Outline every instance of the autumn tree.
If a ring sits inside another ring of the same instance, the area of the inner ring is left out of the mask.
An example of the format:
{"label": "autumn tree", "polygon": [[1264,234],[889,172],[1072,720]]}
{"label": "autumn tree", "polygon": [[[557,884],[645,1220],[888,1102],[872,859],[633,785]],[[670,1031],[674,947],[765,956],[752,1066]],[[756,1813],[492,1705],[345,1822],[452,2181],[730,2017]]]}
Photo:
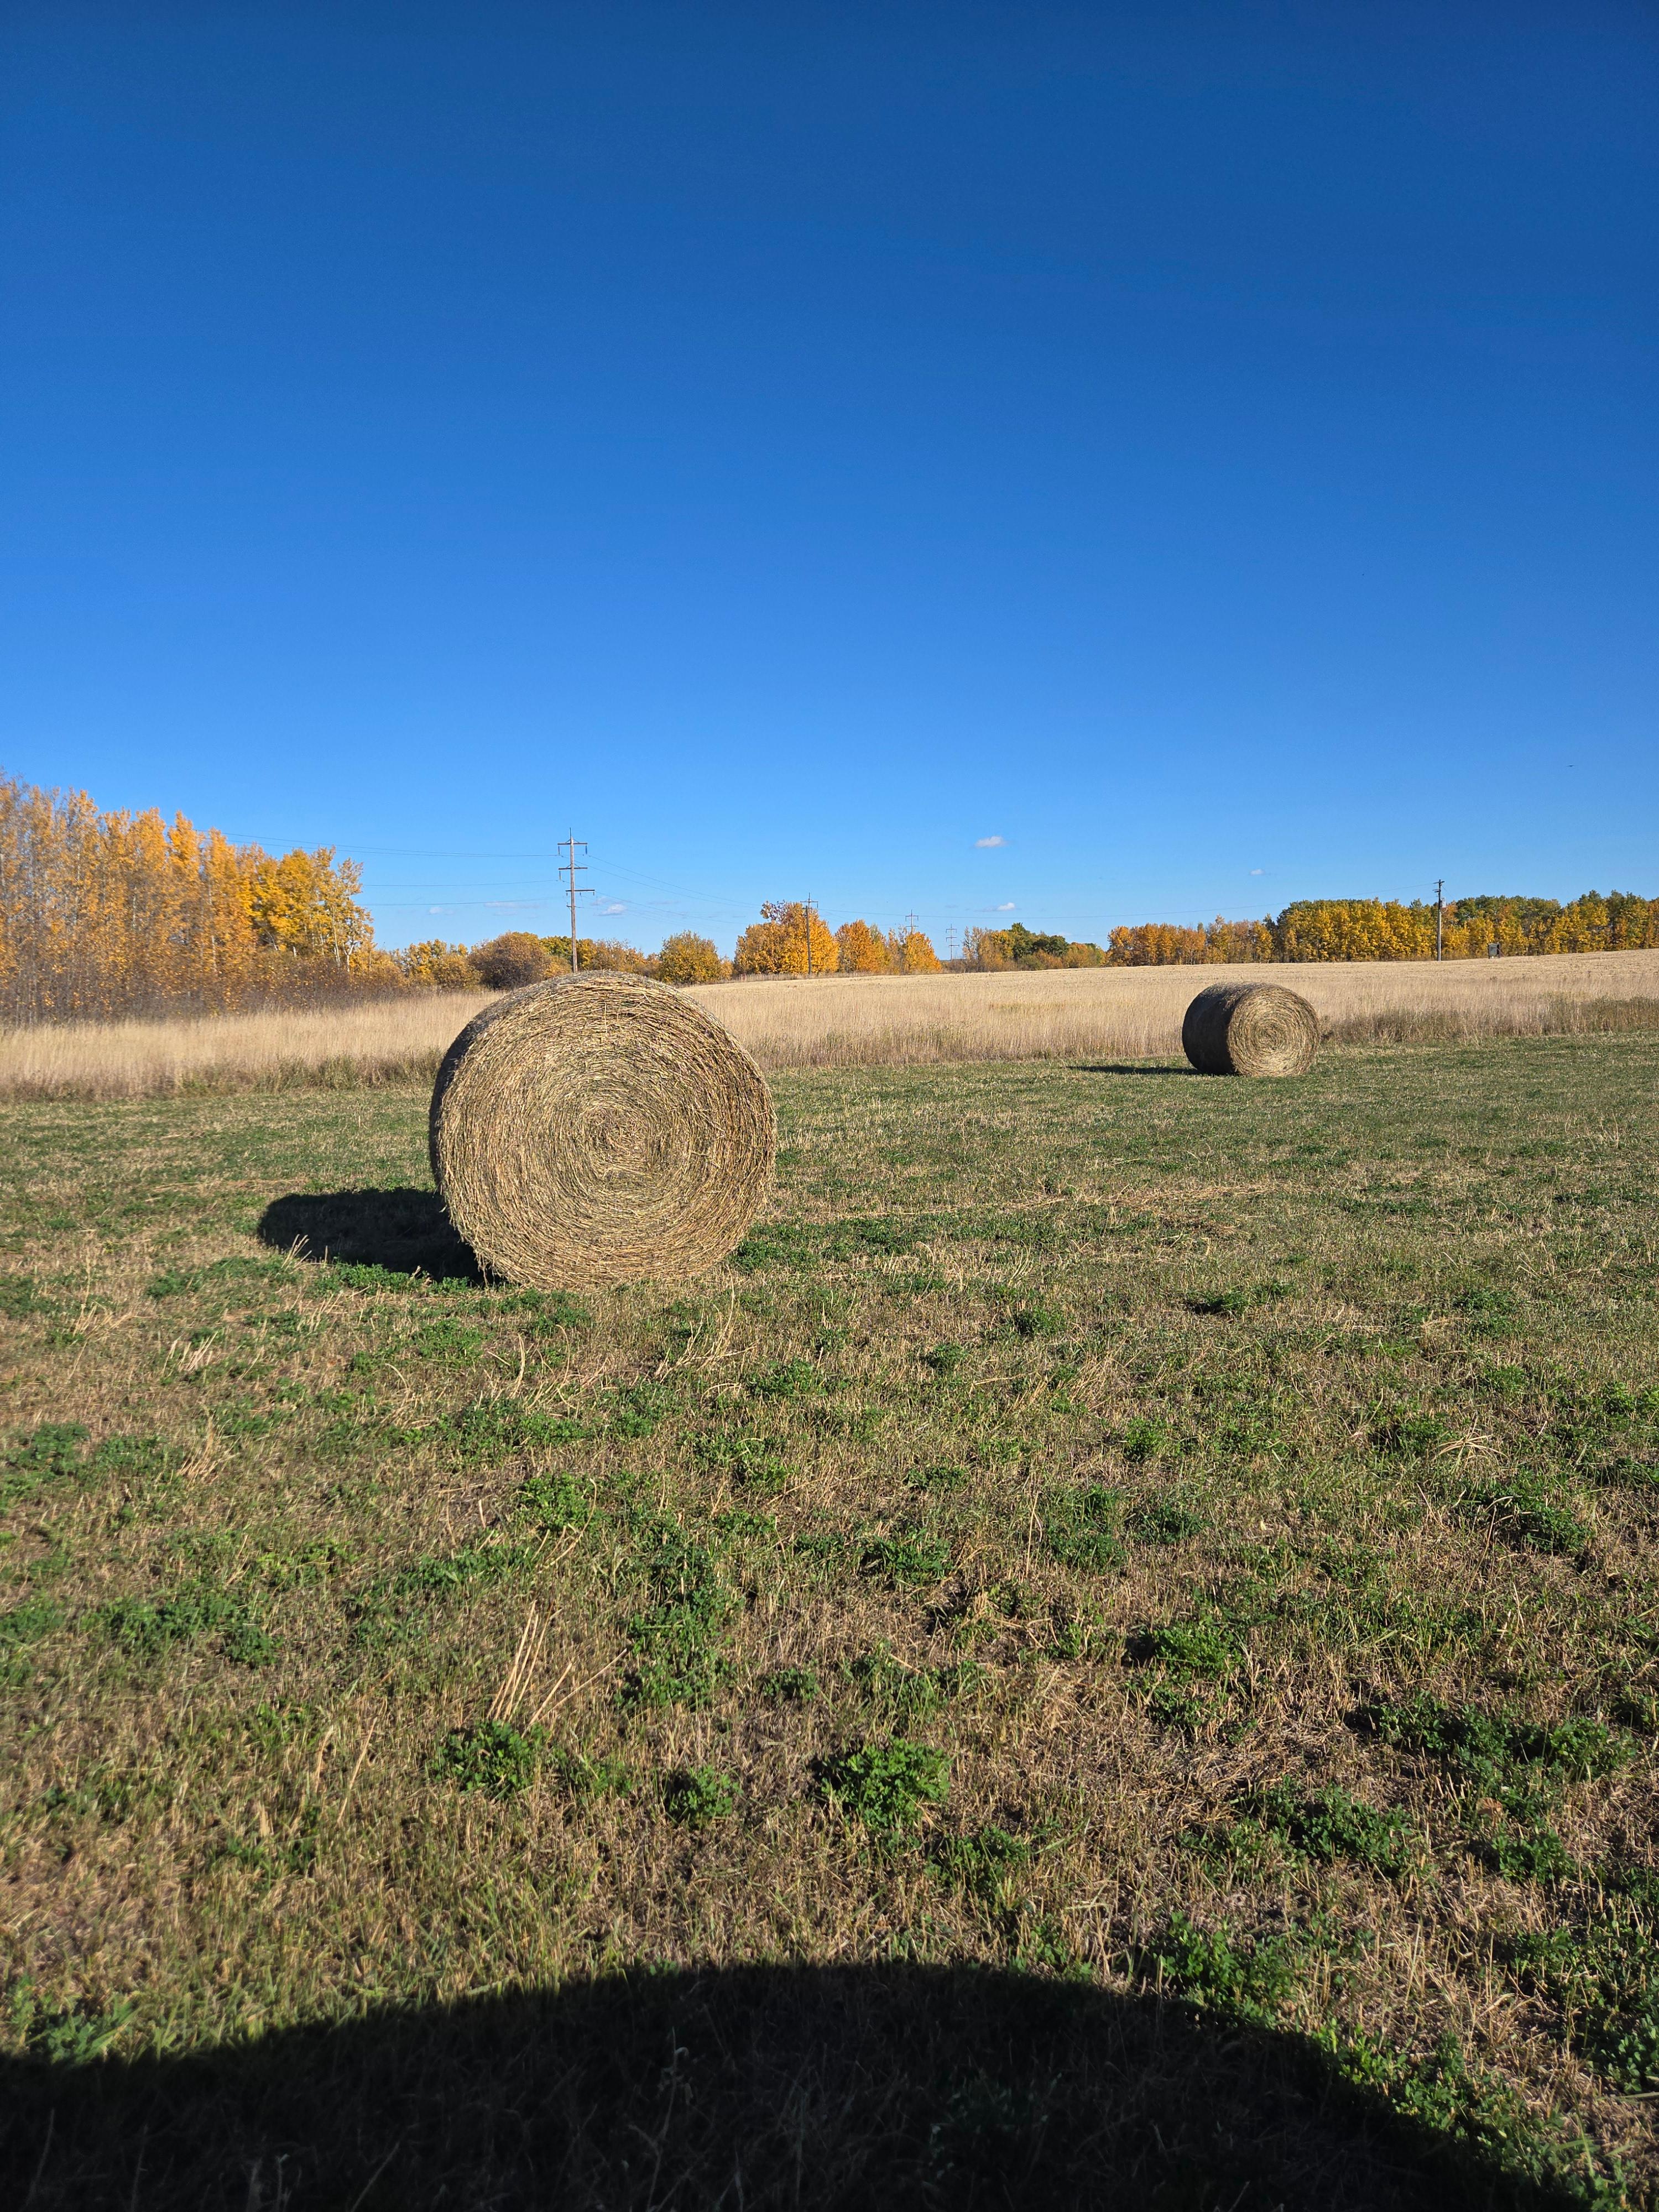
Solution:
{"label": "autumn tree", "polygon": [[1277,954],[1272,918],[1258,921],[1228,921],[1218,916],[1205,928],[1205,959],[1212,963],[1246,963],[1275,959]]}
{"label": "autumn tree", "polygon": [[1000,939],[1002,933],[970,925],[963,932],[962,957],[964,965],[971,969],[993,972],[1012,965],[1001,949]]}
{"label": "autumn tree", "polygon": [[443,990],[477,989],[482,980],[467,949],[434,939],[408,946],[392,956],[405,981],[418,988]]}
{"label": "autumn tree", "polygon": [[1293,961],[1311,960],[1372,961],[1431,958],[1434,953],[1435,909],[1423,905],[1368,899],[1293,902],[1279,917],[1274,931],[1281,958]]}
{"label": "autumn tree", "polygon": [[398,987],[399,970],[375,948],[355,863],[337,860],[331,848],[272,857],[256,846],[233,847],[216,830],[200,832],[181,814],[167,824],[157,812],[100,811],[85,793],[48,792],[0,775],[0,1004],[15,1020],[104,1018],[174,1006],[214,1011],[314,992]]}
{"label": "autumn tree", "polygon": [[886,941],[890,967],[902,973],[938,973],[942,971],[942,965],[928,937],[918,927],[902,927],[889,933]]}
{"label": "autumn tree", "polygon": [[259,944],[300,958],[331,961],[343,967],[373,943],[372,924],[356,899],[361,888],[361,871],[354,860],[336,863],[332,847],[307,853],[297,848],[279,859],[260,854],[252,866],[248,911]]}
{"label": "autumn tree", "polygon": [[763,904],[760,921],[746,928],[738,939],[732,968],[737,975],[783,975],[829,974],[836,971],[840,962],[836,940],[818,915],[799,902],[774,902]]}
{"label": "autumn tree", "polygon": [[863,920],[854,920],[844,924],[835,933],[840,968],[844,973],[879,974],[890,972],[894,963],[887,938],[882,933]]}
{"label": "autumn tree", "polygon": [[1147,966],[1198,963],[1204,960],[1206,948],[1206,933],[1200,928],[1161,922],[1114,927],[1109,936],[1109,957],[1112,965]]}
{"label": "autumn tree", "polygon": [[689,931],[675,933],[665,939],[656,958],[656,974],[661,981],[681,986],[714,982],[722,980],[731,972],[711,939]]}
{"label": "autumn tree", "polygon": [[1589,892],[1568,904],[1532,897],[1479,896],[1446,903],[1438,915],[1431,902],[1338,899],[1294,901],[1276,917],[1240,921],[1218,920],[1200,929],[1159,922],[1121,927],[1111,933],[1112,964],[1146,965],[1189,963],[1425,961],[1435,957],[1437,933],[1446,960],[1485,957],[1493,945],[1504,955],[1536,955],[1659,947],[1659,902],[1636,894]]}
{"label": "autumn tree", "polygon": [[544,979],[551,970],[549,953],[542,939],[526,932],[508,932],[472,949],[471,962],[486,988],[496,990],[514,990]]}
{"label": "autumn tree", "polygon": [[781,974],[784,972],[785,929],[780,921],[769,918],[769,910],[763,907],[762,920],[748,926],[738,939],[733,955],[733,973],[739,976]]}
{"label": "autumn tree", "polygon": [[1611,891],[1605,896],[1592,891],[1565,906],[1543,934],[1545,950],[1551,951],[1651,949],[1659,946],[1659,900],[1650,900],[1634,893]]}
{"label": "autumn tree", "polygon": [[[621,940],[584,939],[577,936],[578,968],[580,972],[593,971],[623,972],[647,975],[654,973],[654,958]],[[546,950],[553,972],[563,973],[570,971],[570,940],[568,935],[543,937],[538,940]]]}

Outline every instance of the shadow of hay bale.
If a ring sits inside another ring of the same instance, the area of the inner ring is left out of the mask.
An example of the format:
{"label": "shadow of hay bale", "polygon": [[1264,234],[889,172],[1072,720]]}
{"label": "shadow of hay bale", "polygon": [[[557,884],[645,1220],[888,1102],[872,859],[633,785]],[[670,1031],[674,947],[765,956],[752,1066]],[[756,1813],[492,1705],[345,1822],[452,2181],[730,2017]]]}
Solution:
{"label": "shadow of hay bale", "polygon": [[1190,1080],[1194,1072],[1189,1064],[1157,1063],[1117,1061],[1114,1062],[1079,1062],[1074,1064],[1074,1072],[1081,1073],[1135,1076],[1176,1077]]}
{"label": "shadow of hay bale", "polygon": [[395,1187],[285,1195],[271,1202],[261,1218],[257,1232],[262,1243],[308,1261],[379,1266],[392,1273],[480,1281],[484,1278],[475,1255],[453,1228],[435,1190]]}
{"label": "shadow of hay bale", "polygon": [[653,1972],[367,2016],[188,2055],[77,2065],[0,2060],[0,2160],[14,2176],[34,2176],[34,2209],[280,2205],[381,2212],[458,2208],[799,2207],[1012,2207],[1281,2208],[1289,2212],[1404,2212],[1451,2204],[1545,2209],[1567,2202],[1548,2181],[1526,2179],[1476,2138],[1437,2134],[1340,2080],[1316,2045],[1287,2033],[1220,2027],[1157,2000],[1007,1972],[896,1965]]}

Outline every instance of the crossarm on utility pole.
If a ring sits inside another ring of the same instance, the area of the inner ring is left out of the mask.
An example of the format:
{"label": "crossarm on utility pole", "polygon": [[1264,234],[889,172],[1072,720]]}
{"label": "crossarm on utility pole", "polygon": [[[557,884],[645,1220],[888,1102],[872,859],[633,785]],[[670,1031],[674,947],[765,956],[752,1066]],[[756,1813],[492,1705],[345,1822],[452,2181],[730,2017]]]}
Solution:
{"label": "crossarm on utility pole", "polygon": [[578,873],[587,872],[586,864],[578,864],[574,857],[577,849],[587,850],[586,841],[575,841],[573,830],[563,842],[567,848],[567,860],[560,864],[559,873],[568,878],[569,935],[570,967],[573,974],[580,973],[577,921],[577,901],[579,896],[592,896],[587,887],[578,887]]}

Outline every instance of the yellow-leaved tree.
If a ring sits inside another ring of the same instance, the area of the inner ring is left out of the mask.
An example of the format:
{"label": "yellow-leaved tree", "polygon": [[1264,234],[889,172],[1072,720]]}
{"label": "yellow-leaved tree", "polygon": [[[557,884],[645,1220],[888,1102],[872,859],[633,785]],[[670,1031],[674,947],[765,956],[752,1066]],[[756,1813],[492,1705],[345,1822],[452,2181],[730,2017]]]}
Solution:
{"label": "yellow-leaved tree", "polygon": [[[577,965],[580,972],[595,971],[623,972],[646,975],[654,973],[652,958],[635,947],[618,940],[583,939],[577,935]],[[568,935],[544,937],[539,941],[548,953],[555,972],[568,972],[570,968],[570,941]]]}
{"label": "yellow-leaved tree", "polygon": [[466,947],[435,939],[409,945],[392,956],[406,982],[423,989],[448,990],[477,989],[481,980]]}
{"label": "yellow-leaved tree", "polygon": [[840,969],[844,972],[863,974],[890,973],[894,963],[887,939],[881,932],[862,919],[845,922],[836,933]]}
{"label": "yellow-leaved tree", "polygon": [[897,972],[911,974],[941,972],[943,964],[938,957],[931,940],[919,927],[908,927],[890,932],[886,939],[890,966]]}
{"label": "yellow-leaved tree", "polygon": [[1206,940],[1205,959],[1218,963],[1247,963],[1273,960],[1276,957],[1276,946],[1272,920],[1229,921],[1219,916],[1203,931]]}
{"label": "yellow-leaved tree", "polygon": [[361,871],[354,860],[336,861],[332,847],[308,853],[297,848],[278,860],[261,854],[252,867],[249,909],[259,943],[302,958],[329,960],[343,966],[372,943],[372,926],[356,898],[361,888]]}
{"label": "yellow-leaved tree", "polygon": [[731,973],[712,939],[688,931],[675,933],[665,939],[656,959],[655,971],[659,980],[679,986],[719,981]]}
{"label": "yellow-leaved tree", "polygon": [[359,902],[356,864],[336,861],[331,849],[273,858],[256,846],[234,847],[216,830],[201,834],[180,814],[168,825],[157,812],[100,811],[85,793],[48,792],[0,775],[0,1009],[21,1021],[112,1017],[180,1006],[221,1011],[275,995],[398,987],[399,969],[374,946],[370,919]]}
{"label": "yellow-leaved tree", "polygon": [[802,902],[773,902],[762,904],[762,920],[748,927],[739,938],[734,954],[733,970],[738,975],[813,975],[836,973],[840,962],[836,939],[816,911],[810,913]]}
{"label": "yellow-leaved tree", "polygon": [[1145,966],[1195,963],[1206,959],[1206,936],[1204,929],[1161,922],[1115,927],[1110,933],[1109,959],[1113,965]]}

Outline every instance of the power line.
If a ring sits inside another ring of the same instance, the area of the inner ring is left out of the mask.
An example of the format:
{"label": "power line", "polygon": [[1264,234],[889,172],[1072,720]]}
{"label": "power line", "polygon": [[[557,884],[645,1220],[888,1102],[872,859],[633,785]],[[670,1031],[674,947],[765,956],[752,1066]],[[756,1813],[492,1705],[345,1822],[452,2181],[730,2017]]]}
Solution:
{"label": "power line", "polygon": [[[386,913],[428,911],[434,914],[518,908],[531,911],[558,902],[568,908],[575,967],[580,970],[578,897],[604,902],[611,894],[580,882],[589,864],[574,861],[575,852],[589,850],[587,841],[575,840],[573,829],[558,845],[557,882],[552,887],[522,879],[496,887],[493,896],[444,896],[451,885],[464,892],[472,887],[453,878],[404,879],[363,887],[366,899]],[[619,905],[641,922],[649,914],[680,914],[708,925],[745,921],[753,909],[748,902],[735,902],[729,893],[696,891],[680,883],[611,860],[605,863],[607,878],[621,879],[617,887],[647,886],[669,896],[647,899],[635,892]],[[506,862],[544,859],[544,854],[453,852],[443,848],[359,848],[365,857],[432,857],[444,862]],[[820,973],[810,931],[820,918],[815,897],[804,902],[807,921],[807,973]],[[920,919],[913,910],[902,917],[906,939],[920,931]],[[953,921],[945,929],[951,957],[954,959],[961,929]],[[963,910],[957,901],[942,902],[945,914]],[[394,901],[386,896],[392,890],[417,896]],[[421,899],[422,890],[436,895]]]}

